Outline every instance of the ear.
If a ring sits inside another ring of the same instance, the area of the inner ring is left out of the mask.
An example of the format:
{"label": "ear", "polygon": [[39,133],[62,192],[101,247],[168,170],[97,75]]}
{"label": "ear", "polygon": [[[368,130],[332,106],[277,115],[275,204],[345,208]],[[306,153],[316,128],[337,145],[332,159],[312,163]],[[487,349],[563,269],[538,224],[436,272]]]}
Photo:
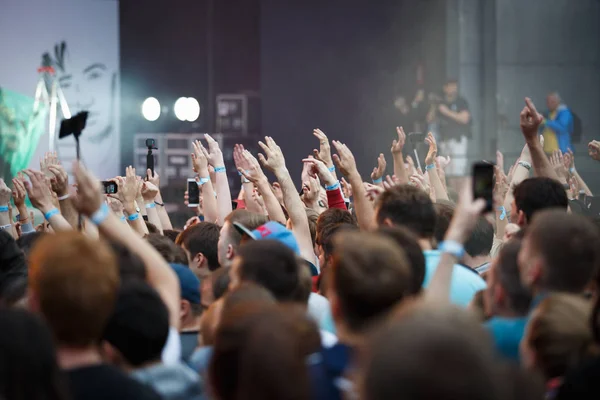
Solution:
{"label": "ear", "polygon": [[385,226],[389,227],[393,227],[394,225],[390,218],[385,218],[384,221],[383,220]]}
{"label": "ear", "polygon": [[530,265],[530,266],[527,272],[527,278],[529,285],[532,285],[537,283],[541,280],[543,272],[541,260],[537,259]]}
{"label": "ear", "polygon": [[205,256],[201,253],[197,253],[193,260],[195,264],[198,268],[201,268],[206,260]]}
{"label": "ear", "polygon": [[235,257],[235,252],[233,247],[230,243],[227,247],[226,259],[231,260]]}
{"label": "ear", "polygon": [[120,366],[124,365],[124,360],[120,352],[113,346],[107,341],[103,340],[101,343],[101,350],[103,358],[107,363],[116,366]]}
{"label": "ear", "polygon": [[180,319],[184,319],[189,315],[191,311],[191,307],[189,301],[185,300],[181,299],[183,300],[180,300]]}
{"label": "ear", "polygon": [[517,225],[521,226],[521,227],[526,225],[527,223],[527,218],[525,214],[522,210],[519,210],[518,214]]}

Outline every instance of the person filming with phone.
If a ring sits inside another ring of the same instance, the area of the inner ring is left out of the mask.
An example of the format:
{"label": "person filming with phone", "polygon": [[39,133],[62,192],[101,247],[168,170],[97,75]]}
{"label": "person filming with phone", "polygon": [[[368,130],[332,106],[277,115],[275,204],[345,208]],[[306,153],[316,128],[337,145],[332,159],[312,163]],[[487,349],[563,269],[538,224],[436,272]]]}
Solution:
{"label": "person filming with phone", "polygon": [[438,105],[432,107],[427,117],[428,123],[437,122],[439,127],[439,134],[440,146],[443,154],[449,155],[453,158],[453,162],[448,168],[447,174],[458,176],[462,176],[466,173],[467,161],[467,150],[468,146],[467,141],[471,136],[471,115],[467,101],[458,94],[458,81],[454,79],[449,79],[443,87],[444,96],[440,99]]}

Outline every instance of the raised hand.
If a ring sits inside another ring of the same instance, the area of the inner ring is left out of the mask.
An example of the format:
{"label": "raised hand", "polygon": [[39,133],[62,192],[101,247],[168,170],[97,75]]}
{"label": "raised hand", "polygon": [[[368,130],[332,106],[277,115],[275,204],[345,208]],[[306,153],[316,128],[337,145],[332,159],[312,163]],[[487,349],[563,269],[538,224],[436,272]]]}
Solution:
{"label": "raised hand", "polygon": [[207,157],[208,151],[207,152],[200,141],[196,140],[192,144],[194,151],[191,155],[192,164],[194,172],[198,174],[208,174],[208,161]]}
{"label": "raised hand", "polygon": [[160,177],[156,170],[155,169],[154,174],[152,174],[152,170],[147,168],[146,173],[146,181],[151,183],[158,188],[160,188]]}
{"label": "raised hand", "polygon": [[568,170],[565,166],[562,151],[558,150],[553,152],[553,153],[550,157],[550,162],[555,171],[559,177],[563,178],[566,180],[568,176]]}
{"label": "raised hand", "polygon": [[343,175],[347,177],[351,180],[351,175],[358,175],[358,172],[355,159],[352,153],[348,147],[344,144],[338,141],[334,141],[332,142],[338,154],[334,154],[333,158],[338,168]]}
{"label": "raised hand", "polygon": [[[13,190],[12,195],[15,206],[19,209],[25,206],[25,202],[27,194],[24,182],[19,178],[13,178],[12,183],[13,181]],[[26,219],[27,215],[22,215],[23,218]]]}
{"label": "raised hand", "polygon": [[69,190],[68,175],[64,167],[58,163],[56,164],[52,164],[47,167],[48,170],[51,174],[50,182],[51,182],[52,191],[58,195],[59,197],[67,195]]}
{"label": "raised hand", "polygon": [[464,185],[463,189],[460,196],[459,201],[455,210],[448,230],[445,236],[445,240],[451,240],[463,244],[468,240],[477,223],[478,219],[485,207],[485,200],[480,198],[473,200],[472,185],[470,178]]}
{"label": "raised hand", "polygon": [[385,171],[387,164],[385,157],[383,153],[381,153],[378,158],[377,160],[378,164],[376,168],[374,168],[372,173],[371,174],[371,178],[374,182],[382,178],[385,172]]}
{"label": "raised hand", "polygon": [[319,140],[320,146],[319,150],[313,150],[315,158],[319,159],[324,162],[327,167],[330,168],[334,166],[332,158],[330,144],[328,138],[324,132],[317,128],[313,130],[313,135]]}
{"label": "raised hand", "polygon": [[259,141],[259,146],[261,147],[265,154],[259,153],[259,159],[263,166],[268,169],[275,173],[280,170],[285,169],[285,159],[281,150],[281,149],[271,137],[265,137],[265,142]]}
{"label": "raised hand", "polygon": [[569,148],[567,154],[566,152],[563,156],[563,162],[566,169],[567,169],[570,173],[571,169],[575,169],[574,156],[574,155],[571,149]]}
{"label": "raised hand", "polygon": [[50,166],[59,164],[58,157],[56,152],[46,152],[43,157],[40,161],[40,171],[49,177],[52,177],[52,173],[49,169]]}
{"label": "raised hand", "polygon": [[397,127],[396,129],[398,136],[398,140],[394,139],[392,143],[391,150],[392,154],[401,154],[406,141],[406,135],[402,127]]}
{"label": "raised hand", "polygon": [[258,183],[262,179],[266,179],[266,176],[262,170],[258,161],[248,150],[242,150],[241,154],[239,155],[240,159],[240,163],[238,167],[238,171],[249,181],[253,183]]}
{"label": "raised hand", "polygon": [[30,182],[25,181],[25,185],[28,196],[33,206],[44,213],[54,208],[52,192],[46,181],[46,176],[41,172],[28,169],[23,172],[30,178]]}
{"label": "raised hand", "polygon": [[532,141],[537,139],[538,135],[538,130],[543,120],[543,116],[538,112],[534,104],[530,98],[525,98],[525,102],[526,104],[520,114],[520,123],[521,131],[527,142]]}
{"label": "raised hand", "polygon": [[414,161],[410,155],[407,155],[406,158],[406,163],[408,164],[408,168],[407,172],[409,176],[413,175],[416,171]]}
{"label": "raised hand", "polygon": [[388,190],[394,187],[395,186],[400,184],[396,176],[395,175],[392,177],[389,175],[388,174],[385,178],[384,182],[383,180],[383,185],[385,190]]}
{"label": "raised hand", "polygon": [[101,183],[78,161],[73,162],[73,172],[77,185],[77,195],[73,197],[73,204],[80,213],[89,217],[99,210],[104,200],[101,190]]}
{"label": "raised hand", "polygon": [[493,168],[495,168],[495,172],[496,182],[494,188],[494,198],[496,206],[503,206],[505,198],[509,188],[510,182],[507,176],[505,175],[503,170],[497,165]]}
{"label": "raised hand", "polygon": [[348,183],[344,177],[342,177],[340,181],[342,189],[342,193],[343,193],[345,199],[350,199],[352,196],[353,195],[352,190],[352,186]]}
{"label": "raised hand", "polygon": [[122,177],[118,179],[117,183],[119,187],[117,195],[123,204],[126,212],[129,214],[135,213],[135,201],[141,191],[142,181],[138,180],[136,174],[136,169],[129,165],[126,169],[126,177],[123,179]]}
{"label": "raised hand", "polygon": [[141,189],[141,194],[146,204],[152,203],[154,200],[159,191],[157,187],[153,184],[150,182],[143,182]]}
{"label": "raised hand", "polygon": [[223,155],[221,150],[217,141],[213,139],[209,134],[205,134],[205,138],[208,144],[208,151],[202,145],[201,149],[209,164],[214,167],[223,167],[224,165]]}
{"label": "raised hand", "polygon": [[410,183],[420,189],[427,193],[428,195],[431,193],[431,189],[430,185],[427,181],[424,176],[419,173],[414,173],[409,179]]}
{"label": "raised hand", "polygon": [[592,140],[588,145],[588,153],[591,158],[597,161],[600,161],[600,142],[595,140]]}
{"label": "raised hand", "polygon": [[504,158],[503,153],[498,150],[496,152],[496,165],[504,174],[505,169],[504,168]]}
{"label": "raised hand", "polygon": [[113,212],[119,216],[123,214],[124,209],[123,205],[120,200],[117,199],[113,197],[107,196],[106,199],[107,204],[108,204]]}
{"label": "raised hand", "polygon": [[376,185],[368,183],[369,182],[363,182],[366,191],[366,195],[369,200],[373,202],[374,201],[386,190],[381,186]]}
{"label": "raised hand", "polygon": [[308,166],[308,174],[311,178],[315,178],[318,176],[323,184],[326,186],[330,186],[335,184],[336,180],[332,173],[328,169],[328,168],[323,161],[310,157],[309,157],[302,160],[305,166]]}
{"label": "raised hand", "polygon": [[429,145],[429,149],[425,160],[427,166],[428,165],[433,165],[437,156],[437,144],[435,138],[431,132],[429,132],[425,140],[425,142]]}
{"label": "raised hand", "polygon": [[3,179],[0,179],[0,205],[4,206],[9,204],[12,193],[11,191],[6,184]]}

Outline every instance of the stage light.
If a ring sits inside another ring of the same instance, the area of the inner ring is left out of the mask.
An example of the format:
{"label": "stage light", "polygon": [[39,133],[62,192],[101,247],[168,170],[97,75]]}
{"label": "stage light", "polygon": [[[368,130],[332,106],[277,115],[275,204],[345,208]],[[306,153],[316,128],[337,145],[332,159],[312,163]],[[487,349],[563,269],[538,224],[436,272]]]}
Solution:
{"label": "stage light", "polygon": [[179,97],[176,101],[174,105],[174,111],[175,115],[180,121],[184,121],[187,119],[188,111],[188,98],[184,97]]}
{"label": "stage light", "polygon": [[197,120],[200,114],[200,106],[198,102],[195,98],[191,97],[190,96],[187,100],[188,106],[188,111],[186,117],[187,121],[192,122],[193,122]]}
{"label": "stage light", "polygon": [[157,99],[153,97],[148,97],[150,98],[145,99],[142,105],[142,114],[146,120],[151,121],[156,121],[160,117],[161,111],[160,104]]}

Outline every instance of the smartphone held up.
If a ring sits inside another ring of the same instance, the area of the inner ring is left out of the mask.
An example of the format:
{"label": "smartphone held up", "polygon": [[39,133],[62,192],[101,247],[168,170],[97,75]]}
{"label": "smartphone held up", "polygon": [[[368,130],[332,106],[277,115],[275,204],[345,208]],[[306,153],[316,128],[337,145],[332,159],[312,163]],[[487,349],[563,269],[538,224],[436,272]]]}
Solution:
{"label": "smartphone held up", "polygon": [[112,181],[103,181],[102,184],[102,190],[103,194],[116,194],[118,191],[118,187],[116,182]]}
{"label": "smartphone held up", "polygon": [[198,186],[198,184],[194,178],[188,178],[187,182],[188,200],[188,207],[198,207],[199,205],[200,200],[199,195],[200,197],[200,192]]}
{"label": "smartphone held up", "polygon": [[476,199],[481,198],[485,200],[486,204],[485,213],[493,211],[493,201],[494,179],[494,165],[486,162],[478,162],[473,165],[472,186],[473,184],[473,198]]}

